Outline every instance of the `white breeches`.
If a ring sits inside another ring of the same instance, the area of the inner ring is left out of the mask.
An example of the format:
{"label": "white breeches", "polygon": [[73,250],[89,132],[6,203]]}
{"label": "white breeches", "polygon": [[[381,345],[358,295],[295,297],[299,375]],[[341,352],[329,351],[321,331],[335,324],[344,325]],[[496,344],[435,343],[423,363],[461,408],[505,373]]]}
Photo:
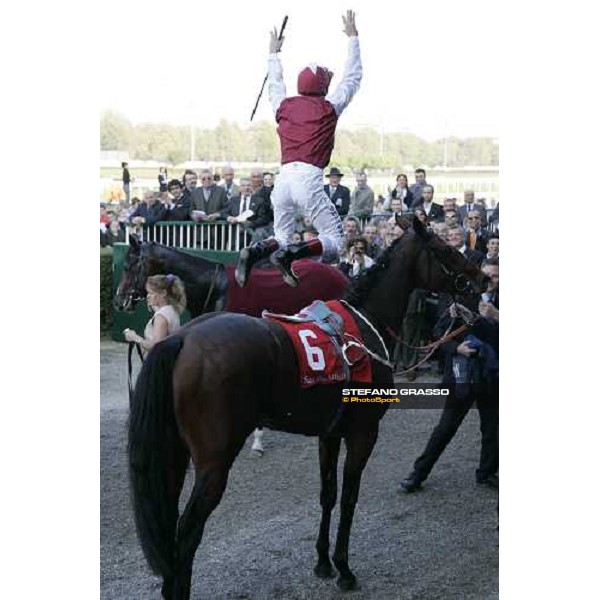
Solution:
{"label": "white breeches", "polygon": [[324,190],[323,175],[323,170],[310,164],[299,162],[294,162],[283,165],[279,174],[276,179],[271,198],[274,214],[274,228],[275,238],[283,247],[291,243],[294,226],[294,217],[299,212],[310,219],[313,225],[319,233],[319,238],[323,246],[323,259],[328,262],[335,258],[342,250],[344,243],[344,234],[342,222],[335,207]]}

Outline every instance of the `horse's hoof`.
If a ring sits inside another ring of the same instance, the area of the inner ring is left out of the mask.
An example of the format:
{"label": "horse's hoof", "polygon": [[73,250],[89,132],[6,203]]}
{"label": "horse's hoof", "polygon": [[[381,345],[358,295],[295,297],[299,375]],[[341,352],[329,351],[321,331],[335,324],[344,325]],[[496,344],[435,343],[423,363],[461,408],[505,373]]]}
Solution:
{"label": "horse's hoof", "polygon": [[337,586],[343,591],[349,591],[356,590],[358,587],[356,576],[352,575],[347,577],[340,576],[337,580]]}
{"label": "horse's hoof", "polygon": [[314,572],[317,577],[326,579],[327,578],[331,578],[335,575],[331,564],[323,563],[319,563],[314,567]]}
{"label": "horse's hoof", "polygon": [[252,455],[253,455],[257,457],[262,458],[264,453],[264,450],[251,449]]}

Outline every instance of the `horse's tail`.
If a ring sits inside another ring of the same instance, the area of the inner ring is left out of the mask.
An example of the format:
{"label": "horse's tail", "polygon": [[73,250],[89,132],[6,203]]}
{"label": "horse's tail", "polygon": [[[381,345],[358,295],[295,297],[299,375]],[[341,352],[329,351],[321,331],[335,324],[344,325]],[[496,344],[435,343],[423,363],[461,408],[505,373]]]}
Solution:
{"label": "horse's tail", "polygon": [[178,510],[178,504],[171,483],[176,464],[189,459],[189,453],[178,433],[174,407],[172,373],[175,361],[183,345],[183,338],[175,334],[156,345],[146,358],[137,380],[130,407],[128,446],[129,472],[136,526],[142,548],[151,570],[164,577],[172,575]]}

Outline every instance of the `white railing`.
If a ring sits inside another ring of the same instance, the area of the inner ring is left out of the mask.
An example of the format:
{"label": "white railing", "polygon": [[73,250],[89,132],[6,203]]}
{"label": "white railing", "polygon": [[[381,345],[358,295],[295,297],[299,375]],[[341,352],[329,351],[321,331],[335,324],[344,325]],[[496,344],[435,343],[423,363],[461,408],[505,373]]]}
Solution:
{"label": "white railing", "polygon": [[126,230],[126,237],[125,242],[129,244],[129,234],[134,233],[140,241],[153,242],[172,247],[238,252],[251,242],[252,232],[244,228],[239,224],[233,224],[222,222],[206,223],[184,222],[160,222],[152,226],[146,226],[140,227],[128,226]]}
{"label": "white railing", "polygon": [[[166,246],[205,250],[239,252],[243,248],[251,243],[252,232],[246,229],[239,224],[231,224],[224,222],[200,223],[186,221],[184,222],[160,222],[152,226],[135,227],[131,225],[127,227],[125,242],[129,244],[129,234],[134,233],[140,241],[155,242]],[[380,217],[388,219],[393,215],[389,213],[374,213],[368,218],[358,218],[361,230],[371,221]],[[488,231],[496,231],[497,227],[488,222],[493,210],[487,209]],[[407,215],[412,215],[412,211],[408,211]]]}

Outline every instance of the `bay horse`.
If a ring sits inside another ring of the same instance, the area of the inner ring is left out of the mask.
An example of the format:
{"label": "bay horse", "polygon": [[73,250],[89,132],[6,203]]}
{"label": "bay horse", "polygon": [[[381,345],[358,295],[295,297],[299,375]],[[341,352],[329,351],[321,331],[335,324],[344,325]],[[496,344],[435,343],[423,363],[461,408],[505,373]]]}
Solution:
{"label": "bay horse", "polygon": [[[393,331],[399,330],[411,290],[417,287],[451,293],[463,292],[468,285],[473,294],[486,290],[487,277],[461,253],[427,231],[418,218],[413,220],[412,226],[382,254],[374,266],[352,283],[344,297],[362,333],[364,345],[379,359],[372,362],[372,385],[349,382],[300,388],[294,346],[281,326],[272,320],[231,313],[210,313],[193,320],[154,347],[142,366],[130,407],[128,442],[129,471],[137,533],[150,568],[163,579],[162,594],[166,600],[189,600],[194,556],[202,538],[206,520],[221,501],[230,469],[245,440],[259,421],[276,430],[319,437],[322,515],[316,547],[318,559],[313,572],[320,577],[333,577],[333,564],[339,573],[337,584],[343,590],[356,589],[356,578],[348,565],[348,544],[362,474],[377,440],[380,420],[388,408],[386,404],[345,404],[340,418],[342,387],[394,388],[391,364],[380,357],[390,355]],[[337,463],[342,438],[346,447],[339,527],[331,563],[329,555],[330,522],[337,495]],[[183,515],[179,515],[178,504],[190,456],[196,478]]]}

